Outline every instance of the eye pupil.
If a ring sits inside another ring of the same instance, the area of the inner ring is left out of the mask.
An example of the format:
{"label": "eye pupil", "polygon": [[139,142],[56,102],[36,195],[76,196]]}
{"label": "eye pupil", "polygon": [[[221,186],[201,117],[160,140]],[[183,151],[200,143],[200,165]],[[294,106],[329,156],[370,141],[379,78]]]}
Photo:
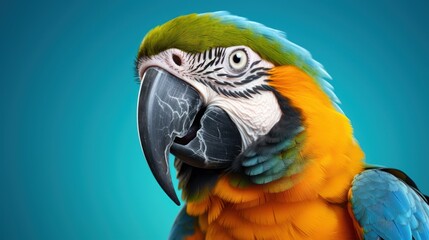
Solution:
{"label": "eye pupil", "polygon": [[234,63],[238,64],[238,62],[239,64],[242,58],[240,53],[237,53],[233,55],[233,59],[232,59]]}

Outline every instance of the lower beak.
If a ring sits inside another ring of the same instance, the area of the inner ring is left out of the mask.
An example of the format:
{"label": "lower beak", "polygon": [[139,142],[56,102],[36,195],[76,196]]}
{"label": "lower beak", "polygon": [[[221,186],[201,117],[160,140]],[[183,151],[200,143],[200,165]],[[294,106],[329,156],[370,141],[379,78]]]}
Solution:
{"label": "lower beak", "polygon": [[227,168],[241,151],[241,138],[237,128],[225,111],[218,107],[212,106],[204,107],[203,102],[198,92],[191,86],[184,81],[159,68],[151,67],[145,71],[140,90],[138,102],[138,127],[141,145],[148,164],[157,181],[169,197],[178,205],[181,205],[172,184],[168,158],[169,150],[180,159],[189,165],[200,168]]}

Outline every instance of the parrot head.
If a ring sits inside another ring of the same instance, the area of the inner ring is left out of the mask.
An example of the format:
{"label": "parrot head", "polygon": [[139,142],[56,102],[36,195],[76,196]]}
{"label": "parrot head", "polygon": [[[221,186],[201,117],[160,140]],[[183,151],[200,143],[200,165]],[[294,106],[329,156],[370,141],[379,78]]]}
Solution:
{"label": "parrot head", "polygon": [[[270,177],[254,177],[270,168],[260,164],[259,169],[247,167],[253,163],[243,164],[243,159],[250,159],[254,162],[264,162],[263,155],[277,154],[292,139],[304,131],[307,149],[330,148],[341,143],[336,133],[342,130],[350,131],[347,120],[342,128],[334,118],[346,119],[336,105],[337,100],[330,86],[325,80],[330,78],[321,65],[312,58],[309,52],[286,39],[284,33],[224,12],[209,13],[181,16],[151,30],[142,41],[137,55],[136,68],[141,84],[138,102],[138,129],[142,148],[150,169],[160,185],[166,193],[175,203],[180,204],[170,177],[168,156],[171,152],[176,158],[175,164],[178,169],[179,187],[183,188],[185,198],[202,191],[216,181],[219,176],[230,174],[241,174],[243,178],[253,176],[249,184],[268,184],[284,176],[284,172],[276,175],[276,171],[272,171]],[[302,168],[311,156],[287,166],[294,166],[288,176],[295,174]],[[324,142],[323,146],[311,144],[310,138]]]}

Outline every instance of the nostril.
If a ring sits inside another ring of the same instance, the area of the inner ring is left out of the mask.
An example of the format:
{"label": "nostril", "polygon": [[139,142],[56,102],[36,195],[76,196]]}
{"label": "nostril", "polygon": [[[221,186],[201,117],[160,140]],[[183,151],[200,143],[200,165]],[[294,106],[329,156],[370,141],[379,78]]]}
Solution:
{"label": "nostril", "polygon": [[174,54],[172,56],[173,61],[176,65],[181,66],[182,64],[182,63],[181,59],[178,55]]}

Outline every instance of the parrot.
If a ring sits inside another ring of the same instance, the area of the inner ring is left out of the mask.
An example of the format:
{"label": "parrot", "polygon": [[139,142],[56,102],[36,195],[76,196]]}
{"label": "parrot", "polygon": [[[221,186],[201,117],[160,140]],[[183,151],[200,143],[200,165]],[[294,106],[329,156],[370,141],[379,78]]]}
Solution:
{"label": "parrot", "polygon": [[[170,171],[175,169],[184,206],[178,214],[170,230],[169,239],[421,239],[429,239],[429,198],[420,191],[413,180],[400,170],[366,164],[364,153],[354,135],[350,121],[339,106],[340,102],[336,96],[330,83],[331,77],[320,63],[304,48],[288,40],[283,32],[225,11],[182,15],[152,29],[144,37],[138,49],[135,64],[139,87],[137,106],[137,129],[142,150],[152,174],[162,189],[175,204],[180,205]],[[174,156],[174,169],[170,167],[170,155]]]}

